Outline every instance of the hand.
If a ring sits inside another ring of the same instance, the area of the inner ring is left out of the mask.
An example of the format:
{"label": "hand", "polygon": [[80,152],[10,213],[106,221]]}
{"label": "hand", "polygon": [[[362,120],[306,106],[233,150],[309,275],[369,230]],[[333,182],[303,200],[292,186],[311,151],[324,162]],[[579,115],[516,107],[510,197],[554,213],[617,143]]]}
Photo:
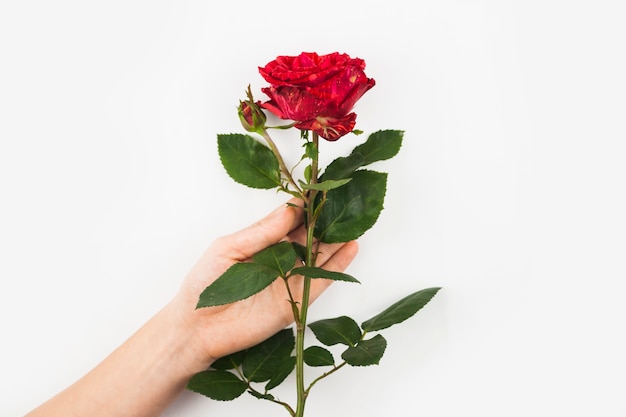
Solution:
{"label": "hand", "polygon": [[[283,280],[278,279],[266,289],[247,299],[224,306],[195,309],[200,293],[234,263],[249,260],[252,255],[269,246],[282,240],[304,242],[303,211],[284,205],[257,223],[239,232],[217,239],[202,256],[185,279],[177,295],[134,334],[92,370],[72,385],[28,414],[28,417],[63,417],[73,415],[83,415],[93,417],[157,417],[184,388],[190,377],[206,368],[219,357],[250,347],[270,337],[294,320]],[[343,244],[319,245],[318,266],[334,271],[344,271],[357,253],[357,243],[352,242]],[[313,279],[311,284],[310,302],[330,285],[330,280]],[[303,278],[291,277],[289,281],[294,296],[301,293]]]}
{"label": "hand", "polygon": [[[188,275],[173,302],[183,321],[194,334],[195,351],[199,353],[200,367],[206,368],[209,364],[218,358],[254,345],[266,339],[293,322],[293,315],[284,281],[278,278],[269,287],[247,299],[229,305],[195,309],[200,293],[234,263],[248,261],[254,254],[271,245],[286,240],[305,244],[305,230],[302,224],[303,210],[292,206],[283,205],[258,222],[238,232],[218,239],[208,248]],[[331,271],[343,271],[354,258],[358,250],[356,241],[338,244],[321,244],[319,248],[318,266]],[[311,285],[310,302],[314,301],[333,281],[322,279],[313,279]],[[303,277],[291,277],[288,282],[297,302],[302,292]],[[290,203],[299,203],[297,199]]]}

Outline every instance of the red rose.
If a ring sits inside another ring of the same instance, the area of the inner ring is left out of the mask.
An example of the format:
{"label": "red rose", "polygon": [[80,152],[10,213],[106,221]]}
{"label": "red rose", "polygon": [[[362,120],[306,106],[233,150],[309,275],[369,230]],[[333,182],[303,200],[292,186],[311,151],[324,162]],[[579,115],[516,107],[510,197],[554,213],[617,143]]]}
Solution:
{"label": "red rose", "polygon": [[365,62],[358,58],[351,58],[346,54],[333,53],[320,56],[315,53],[302,52],[298,57],[280,56],[258,71],[271,86],[261,90],[271,99],[260,105],[283,119],[289,119],[296,122],[295,127],[304,130],[313,130],[325,139],[333,141],[352,131],[355,125],[356,114],[351,112],[357,100],[367,91],[375,85],[375,81],[364,74]]}

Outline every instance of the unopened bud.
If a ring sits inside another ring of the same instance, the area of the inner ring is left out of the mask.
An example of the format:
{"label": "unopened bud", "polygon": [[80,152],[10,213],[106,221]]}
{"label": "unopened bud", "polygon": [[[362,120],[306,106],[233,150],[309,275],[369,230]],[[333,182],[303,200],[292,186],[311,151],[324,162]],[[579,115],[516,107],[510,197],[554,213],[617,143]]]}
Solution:
{"label": "unopened bud", "polygon": [[249,85],[248,87],[248,100],[244,101],[240,101],[240,104],[238,108],[238,114],[242,125],[246,131],[253,132],[259,132],[265,129],[266,115],[258,104],[254,102]]}

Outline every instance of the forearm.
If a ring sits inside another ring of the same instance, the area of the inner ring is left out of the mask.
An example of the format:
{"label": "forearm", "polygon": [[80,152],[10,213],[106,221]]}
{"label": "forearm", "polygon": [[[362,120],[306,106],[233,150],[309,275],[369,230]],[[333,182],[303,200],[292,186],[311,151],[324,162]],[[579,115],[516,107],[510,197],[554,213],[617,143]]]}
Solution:
{"label": "forearm", "polygon": [[160,311],[122,345],[91,371],[74,384],[27,415],[27,417],[86,417],[139,417],[158,416],[177,396],[184,388],[188,379],[195,373],[209,365],[198,360],[201,356],[194,348],[193,334],[178,319],[175,308],[170,304]]}

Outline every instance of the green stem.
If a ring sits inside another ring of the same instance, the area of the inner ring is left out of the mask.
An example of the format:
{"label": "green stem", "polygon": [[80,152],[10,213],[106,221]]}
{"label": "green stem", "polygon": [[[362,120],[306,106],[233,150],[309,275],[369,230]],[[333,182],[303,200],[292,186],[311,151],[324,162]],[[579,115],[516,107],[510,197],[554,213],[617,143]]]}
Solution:
{"label": "green stem", "polygon": [[343,367],[348,363],[344,361],[339,365],[334,367],[329,371],[326,372],[318,377],[314,380],[312,381],[307,390],[307,394],[315,384],[322,379],[327,377],[337,371]]}
{"label": "green stem", "polygon": [[[296,370],[297,404],[296,413],[295,417],[303,417],[304,413],[304,409],[308,392],[305,388],[304,377],[304,362],[303,357],[306,325],[310,293],[311,281],[310,277],[304,277],[304,281],[299,320],[296,320],[297,324],[296,345]],[[315,261],[316,255],[314,249],[314,231],[316,218],[314,208],[315,198],[317,194],[317,190],[308,190],[305,196],[306,226],[307,237],[306,244],[306,257],[305,262],[306,266],[315,266]],[[313,131],[312,138],[315,149],[314,155],[311,159],[311,184],[317,183],[318,175],[318,150],[319,138],[317,134]]]}
{"label": "green stem", "polygon": [[249,381],[248,383],[248,388],[250,391],[255,393],[260,396],[260,398],[280,405],[284,407],[289,413],[291,416],[295,416],[295,412],[290,405],[285,402],[279,400],[262,397],[264,394],[253,388]]}
{"label": "green stem", "polygon": [[263,137],[274,154],[277,159],[282,173],[290,184],[294,187],[298,194],[302,196],[303,192],[298,185],[291,174],[284,161],[278,149],[266,130],[263,130],[261,133]]}

